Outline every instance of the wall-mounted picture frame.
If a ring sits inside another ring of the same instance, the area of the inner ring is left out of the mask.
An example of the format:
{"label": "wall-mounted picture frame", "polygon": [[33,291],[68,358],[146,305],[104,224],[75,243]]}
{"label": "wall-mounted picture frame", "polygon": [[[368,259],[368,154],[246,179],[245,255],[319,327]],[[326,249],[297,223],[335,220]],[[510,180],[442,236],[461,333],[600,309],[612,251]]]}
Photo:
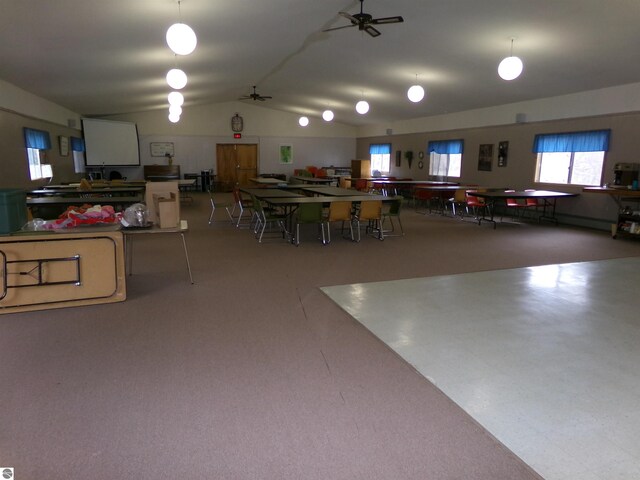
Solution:
{"label": "wall-mounted picture frame", "polygon": [[59,151],[61,156],[68,156],[69,152],[69,138],[65,136],[59,136]]}
{"label": "wall-mounted picture frame", "polygon": [[279,147],[279,160],[280,164],[292,164],[293,162],[292,149],[292,145],[288,144],[281,144]]}
{"label": "wall-mounted picture frame", "polygon": [[174,142],[150,142],[150,152],[152,157],[166,157],[168,153],[170,156],[174,156]]}
{"label": "wall-mounted picture frame", "polygon": [[478,171],[492,171],[493,144],[481,144],[479,148],[478,167]]}
{"label": "wall-mounted picture frame", "polygon": [[401,167],[401,150],[397,150],[396,153],[395,166],[397,167]]}
{"label": "wall-mounted picture frame", "polygon": [[507,167],[509,142],[507,141],[501,141],[498,145],[498,156],[497,167]]}

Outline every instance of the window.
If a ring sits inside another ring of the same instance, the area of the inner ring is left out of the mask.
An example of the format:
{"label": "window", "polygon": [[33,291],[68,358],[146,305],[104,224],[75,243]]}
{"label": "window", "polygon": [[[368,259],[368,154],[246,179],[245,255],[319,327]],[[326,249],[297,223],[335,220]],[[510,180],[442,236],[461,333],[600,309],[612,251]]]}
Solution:
{"label": "window", "polygon": [[372,176],[374,171],[378,171],[382,174],[388,174],[390,171],[391,144],[370,144],[371,168]]}
{"label": "window", "polygon": [[601,184],[605,152],[608,151],[610,130],[599,130],[599,131],[538,135],[534,138],[533,152],[537,154],[537,164],[535,181],[541,183],[570,184],[574,185],[597,186]]}
{"label": "window", "polygon": [[463,140],[448,140],[446,141],[432,141],[428,143],[427,151],[430,153],[429,175],[440,177],[461,177],[461,167],[463,147]]}
{"label": "window", "polygon": [[37,130],[28,128],[24,128],[25,144],[27,151],[27,157],[30,175],[31,180],[37,180],[45,177],[42,166],[43,164],[42,160],[43,160],[47,150],[51,149],[51,145],[49,133],[45,131]]}
{"label": "window", "polygon": [[74,137],[70,137],[70,141],[71,149],[73,154],[74,168],[75,173],[85,173],[85,146],[83,138]]}

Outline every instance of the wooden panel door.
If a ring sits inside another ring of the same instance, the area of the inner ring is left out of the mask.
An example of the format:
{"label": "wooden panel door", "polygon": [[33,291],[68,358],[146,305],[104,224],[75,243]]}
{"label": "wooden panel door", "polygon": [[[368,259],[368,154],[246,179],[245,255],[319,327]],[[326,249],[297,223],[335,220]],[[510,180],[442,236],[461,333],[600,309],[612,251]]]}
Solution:
{"label": "wooden panel door", "polygon": [[217,180],[223,190],[229,190],[235,186],[243,186],[251,184],[249,179],[257,176],[257,144],[217,144],[216,150],[217,162]]}

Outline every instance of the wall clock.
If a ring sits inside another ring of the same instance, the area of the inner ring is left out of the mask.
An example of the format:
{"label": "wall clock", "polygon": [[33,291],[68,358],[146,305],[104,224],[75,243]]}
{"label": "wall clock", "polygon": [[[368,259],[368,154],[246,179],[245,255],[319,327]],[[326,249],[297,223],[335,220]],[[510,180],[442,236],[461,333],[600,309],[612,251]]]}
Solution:
{"label": "wall clock", "polygon": [[241,132],[243,129],[243,119],[237,112],[231,119],[231,127],[233,132]]}

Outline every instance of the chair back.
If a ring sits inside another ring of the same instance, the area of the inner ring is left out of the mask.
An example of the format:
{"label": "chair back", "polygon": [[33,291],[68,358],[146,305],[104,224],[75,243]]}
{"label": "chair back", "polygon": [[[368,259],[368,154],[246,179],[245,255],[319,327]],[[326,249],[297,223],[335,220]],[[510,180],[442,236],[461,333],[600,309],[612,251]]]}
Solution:
{"label": "chair back", "polygon": [[362,201],[360,205],[360,211],[358,217],[360,221],[365,220],[380,220],[382,212],[382,201],[379,200],[375,201]]}
{"label": "chair back", "polygon": [[398,198],[398,199],[393,200],[390,204],[388,212],[389,215],[399,215],[402,203],[402,198]]}
{"label": "chair back", "polygon": [[367,180],[365,179],[356,179],[354,185],[356,190],[362,191],[366,191],[367,189]]}
{"label": "chair back", "polygon": [[453,201],[459,203],[464,203],[466,200],[466,193],[464,189],[458,189],[454,191]]}
{"label": "chair back", "polygon": [[351,221],[352,202],[348,201],[337,201],[331,203],[329,209],[328,222],[341,221]]}
{"label": "chair back", "polygon": [[468,205],[472,207],[475,206],[484,206],[484,200],[479,197],[472,195],[478,191],[476,190],[467,190],[466,193],[466,201]]}
{"label": "chair back", "polygon": [[321,223],[323,216],[323,207],[322,203],[301,203],[296,211],[296,223]]}

